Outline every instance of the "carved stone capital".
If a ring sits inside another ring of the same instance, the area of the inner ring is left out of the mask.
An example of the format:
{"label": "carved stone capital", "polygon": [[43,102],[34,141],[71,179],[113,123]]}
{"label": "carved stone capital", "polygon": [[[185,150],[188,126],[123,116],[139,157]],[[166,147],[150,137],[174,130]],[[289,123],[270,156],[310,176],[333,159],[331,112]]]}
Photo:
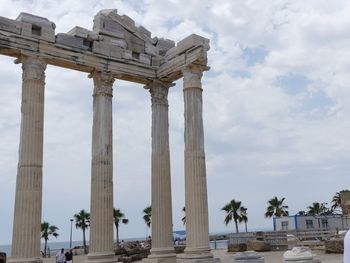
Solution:
{"label": "carved stone capital", "polygon": [[22,71],[23,69],[22,77],[23,81],[28,80],[34,80],[45,81],[45,72],[47,64],[45,61],[40,58],[36,57],[26,56],[22,56],[15,60],[15,64],[22,63]]}
{"label": "carved stone capital", "polygon": [[155,80],[144,87],[146,88],[144,89],[148,89],[151,95],[152,106],[157,104],[160,105],[164,105],[168,106],[168,98],[167,100],[168,95],[168,91],[170,87],[175,85],[175,84],[167,82],[163,82],[159,80]]}
{"label": "carved stone capital", "polygon": [[114,76],[110,73],[108,72],[97,71],[93,71],[89,76],[89,78],[93,78],[94,84],[94,88],[93,95],[103,95],[112,96],[113,94],[113,84],[115,80]]}
{"label": "carved stone capital", "polygon": [[195,88],[202,89],[201,79],[203,74],[203,72],[205,69],[203,66],[194,64],[191,64],[182,69],[183,79],[183,89]]}

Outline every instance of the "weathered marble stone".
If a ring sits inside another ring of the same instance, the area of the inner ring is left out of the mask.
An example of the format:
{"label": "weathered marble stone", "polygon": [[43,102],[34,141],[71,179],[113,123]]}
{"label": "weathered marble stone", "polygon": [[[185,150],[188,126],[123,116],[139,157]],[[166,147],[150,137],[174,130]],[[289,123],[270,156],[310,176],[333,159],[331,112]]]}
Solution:
{"label": "weathered marble stone", "polygon": [[325,252],[328,253],[343,253],[344,251],[344,239],[340,238],[336,239],[334,239],[325,241]]}
{"label": "weathered marble stone", "polygon": [[[46,18],[23,13],[15,20],[0,17],[0,54],[18,58],[23,65],[22,119],[13,234],[12,252],[13,256],[10,261],[14,263],[40,263],[40,230],[42,171],[42,142],[45,69],[48,64],[92,74],[94,82],[94,105],[91,174],[91,213],[90,246],[87,263],[111,263],[115,261],[113,246],[113,223],[111,214],[113,206],[112,153],[112,86],[114,78],[125,80],[147,85],[152,84],[152,111],[154,115],[152,131],[152,151],[152,207],[157,215],[152,215],[152,227],[153,245],[148,262],[169,263],[210,263],[219,262],[210,252],[209,241],[206,175],[202,110],[202,72],[208,70],[206,56],[209,47],[206,39],[193,35],[178,43],[175,48],[175,41],[151,36],[151,32],[142,26],[136,26],[134,20],[125,15],[119,15],[116,10],[103,10],[94,17],[93,31],[76,26],[67,33],[55,34],[55,24]],[[169,143],[167,137],[168,124],[166,96],[163,88],[182,77],[184,78],[185,122],[185,173],[187,220],[186,226],[187,236],[187,245],[185,252],[176,259],[172,242],[172,212],[171,204]]]}
{"label": "weathered marble stone", "polygon": [[243,243],[238,243],[240,244],[228,244],[228,252],[243,252],[247,250],[247,244]]}
{"label": "weathered marble stone", "polygon": [[264,241],[256,240],[249,240],[247,243],[247,249],[250,250],[259,251],[257,252],[270,251],[270,249],[271,251],[270,244]]}
{"label": "weathered marble stone", "polygon": [[312,254],[311,249],[307,247],[295,247],[291,250],[289,250],[285,252],[283,256],[284,262],[289,262],[308,263],[319,263],[322,262],[318,259],[317,259],[315,254]]}
{"label": "weathered marble stone", "polygon": [[23,35],[32,37],[44,40],[51,42],[55,42],[55,24],[46,18],[22,12],[17,18],[16,20],[22,22],[21,34]]}
{"label": "weathered marble stone", "polygon": [[237,254],[234,258],[234,262],[237,263],[264,263],[264,257],[262,257],[259,253],[250,250],[250,251],[241,252]]}
{"label": "weathered marble stone", "polygon": [[19,34],[21,33],[21,22],[14,20],[2,17],[0,17],[0,30],[5,30],[3,31],[11,32]]}
{"label": "weathered marble stone", "polygon": [[159,54],[161,55],[165,55],[167,51],[175,46],[175,42],[171,40],[162,38],[158,38],[160,39],[157,39],[156,46],[159,50]]}
{"label": "weathered marble stone", "polygon": [[56,43],[59,44],[71,47],[78,48],[84,50],[91,50],[91,47],[88,45],[91,43],[84,42],[84,39],[80,37],[78,37],[71,35],[62,33],[58,33],[56,37]]}

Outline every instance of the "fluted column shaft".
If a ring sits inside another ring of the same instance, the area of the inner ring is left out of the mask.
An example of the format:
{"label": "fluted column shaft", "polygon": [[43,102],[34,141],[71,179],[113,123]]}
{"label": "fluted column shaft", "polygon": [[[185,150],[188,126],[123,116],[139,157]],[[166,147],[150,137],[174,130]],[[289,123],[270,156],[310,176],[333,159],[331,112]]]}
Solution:
{"label": "fluted column shaft", "polygon": [[204,144],[204,136],[202,112],[202,90],[201,85],[202,69],[197,66],[189,66],[183,70],[183,80],[185,127],[185,196],[186,218],[186,247],[185,254],[196,254],[200,257],[211,257],[209,245],[208,210],[207,195],[206,172]]}
{"label": "fluted column shaft", "polygon": [[21,57],[17,62],[22,63],[22,80],[23,78],[22,87],[21,122],[20,134],[19,157],[17,173],[15,202],[13,232],[12,247],[12,262],[21,262],[40,261],[41,220],[42,198],[42,175],[43,153],[43,133],[44,111],[44,96],[46,63],[38,58],[32,57]]}
{"label": "fluted column shaft", "polygon": [[172,85],[156,80],[147,86],[151,94],[152,108],[152,172],[152,242],[152,246],[150,258],[157,257],[175,257],[172,236],[172,212],[171,189],[170,163],[169,140],[168,102],[168,89]]}
{"label": "fluted column shaft", "polygon": [[99,262],[114,262],[113,241],[113,162],[112,119],[112,97],[114,78],[109,73],[101,72],[93,72],[91,76],[94,82],[93,103],[93,118],[92,141],[91,186],[91,212],[90,235],[90,244],[89,248],[88,261]]}

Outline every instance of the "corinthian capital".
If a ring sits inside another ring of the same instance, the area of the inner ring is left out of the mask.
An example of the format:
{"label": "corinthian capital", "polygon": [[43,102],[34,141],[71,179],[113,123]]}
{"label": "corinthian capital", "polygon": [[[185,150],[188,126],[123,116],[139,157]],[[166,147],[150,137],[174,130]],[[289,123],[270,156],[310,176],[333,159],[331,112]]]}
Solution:
{"label": "corinthian capital", "polygon": [[22,56],[15,60],[15,64],[22,63],[22,68],[23,72],[22,77],[23,81],[26,80],[38,80],[45,81],[45,73],[46,67],[47,65],[45,61],[38,57],[24,56]]}
{"label": "corinthian capital", "polygon": [[94,84],[94,88],[93,95],[103,95],[112,96],[113,92],[113,84],[115,80],[115,79],[112,74],[108,72],[98,71],[93,71],[88,77],[93,78]]}
{"label": "corinthian capital", "polygon": [[192,64],[187,66],[182,69],[183,79],[184,86],[183,87],[184,89],[193,88],[197,88],[202,89],[201,79],[203,74],[203,71],[207,69],[201,65]]}
{"label": "corinthian capital", "polygon": [[168,106],[168,98],[167,100],[168,95],[168,91],[171,86],[175,86],[173,85],[175,84],[167,82],[163,82],[159,80],[152,80],[154,81],[145,86],[146,89],[148,89],[151,95],[152,106],[153,105],[157,104],[160,105],[164,105]]}

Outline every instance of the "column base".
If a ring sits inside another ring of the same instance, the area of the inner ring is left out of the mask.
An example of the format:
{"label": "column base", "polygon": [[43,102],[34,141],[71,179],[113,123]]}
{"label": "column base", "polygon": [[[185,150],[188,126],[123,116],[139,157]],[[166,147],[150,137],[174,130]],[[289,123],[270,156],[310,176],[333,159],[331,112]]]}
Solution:
{"label": "column base", "polygon": [[115,254],[112,252],[103,252],[99,253],[89,253],[87,256],[87,260],[86,258],[85,263],[114,263],[115,261]]}
{"label": "column base", "polygon": [[150,252],[152,253],[146,258],[142,260],[145,263],[176,263],[176,255],[174,252],[174,248],[172,247],[168,247],[170,248],[152,248]]}
{"label": "column base", "polygon": [[8,261],[8,263],[41,263],[43,262],[41,258],[10,258]]}
{"label": "column base", "polygon": [[218,258],[214,258],[213,254],[209,252],[211,250],[207,247],[204,248],[193,248],[185,249],[185,250],[184,254],[181,254],[177,256],[177,263],[220,263],[220,259]]}
{"label": "column base", "polygon": [[220,263],[220,259],[218,258],[213,258],[215,257],[209,258],[187,258],[182,256],[177,258],[176,263]]}

